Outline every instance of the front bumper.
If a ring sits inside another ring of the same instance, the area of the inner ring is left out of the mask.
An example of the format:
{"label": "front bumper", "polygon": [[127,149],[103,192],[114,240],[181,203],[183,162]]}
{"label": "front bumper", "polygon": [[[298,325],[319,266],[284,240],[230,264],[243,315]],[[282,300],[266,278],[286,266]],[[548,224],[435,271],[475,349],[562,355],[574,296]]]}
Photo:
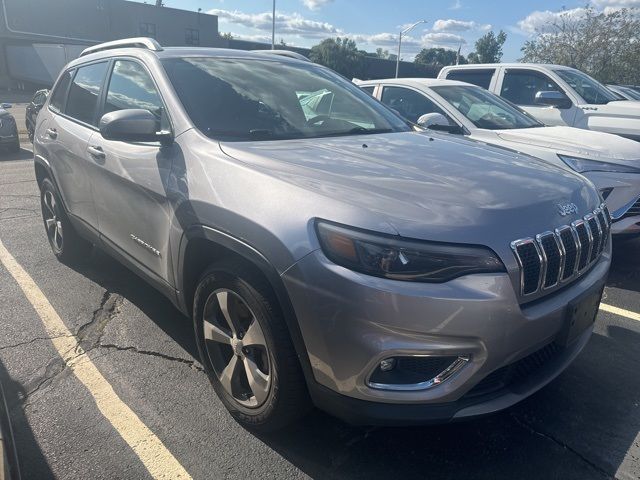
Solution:
{"label": "front bumper", "polygon": [[[542,367],[518,384],[492,391],[487,395],[475,395],[471,390],[490,374],[552,344],[563,328],[567,304],[584,294],[603,288],[611,259],[610,244],[590,271],[572,284],[528,305],[519,304],[508,274],[482,274],[466,276],[441,284],[398,282],[356,273],[331,263],[319,250],[309,255],[287,270],[283,277],[299,322],[315,380],[310,383],[311,394],[317,406],[352,423],[382,424],[438,422],[490,413],[508,407],[539,389],[560,373],[577,355],[588,340],[591,328],[585,331],[568,347],[558,352]],[[463,355],[471,358],[466,366],[447,381],[431,388],[414,391],[381,390],[367,386],[368,377],[382,359],[395,355]]]}
{"label": "front bumper", "polygon": [[611,228],[612,235],[621,235],[640,234],[640,215],[630,215],[628,211],[640,202],[640,174],[628,173],[592,172],[588,172],[583,175],[593,182],[599,191],[605,190],[610,191],[605,200],[614,222]]}

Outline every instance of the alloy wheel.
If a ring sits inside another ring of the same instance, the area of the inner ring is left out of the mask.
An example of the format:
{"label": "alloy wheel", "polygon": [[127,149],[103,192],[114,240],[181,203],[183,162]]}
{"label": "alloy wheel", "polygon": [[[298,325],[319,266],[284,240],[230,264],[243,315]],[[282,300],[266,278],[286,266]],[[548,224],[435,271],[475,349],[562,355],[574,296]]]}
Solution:
{"label": "alloy wheel", "polygon": [[250,408],[258,408],[264,403],[270,392],[272,381],[272,365],[270,352],[262,329],[255,315],[244,300],[236,293],[227,289],[216,289],[207,299],[203,313],[203,329],[206,351],[216,376],[224,390],[240,405]]}
{"label": "alloy wheel", "polygon": [[62,251],[63,247],[63,229],[59,211],[59,207],[55,199],[54,193],[48,190],[44,192],[43,201],[43,214],[48,238],[51,243],[58,251]]}

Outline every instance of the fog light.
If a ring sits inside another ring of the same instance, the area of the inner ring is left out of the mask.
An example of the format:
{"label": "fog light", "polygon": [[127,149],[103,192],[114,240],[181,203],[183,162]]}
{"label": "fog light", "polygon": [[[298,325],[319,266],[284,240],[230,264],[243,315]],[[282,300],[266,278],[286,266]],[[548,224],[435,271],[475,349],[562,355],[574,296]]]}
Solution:
{"label": "fog light", "polygon": [[385,359],[380,362],[380,370],[384,372],[389,371],[395,368],[396,364],[396,359],[394,358],[387,358],[389,359]]}

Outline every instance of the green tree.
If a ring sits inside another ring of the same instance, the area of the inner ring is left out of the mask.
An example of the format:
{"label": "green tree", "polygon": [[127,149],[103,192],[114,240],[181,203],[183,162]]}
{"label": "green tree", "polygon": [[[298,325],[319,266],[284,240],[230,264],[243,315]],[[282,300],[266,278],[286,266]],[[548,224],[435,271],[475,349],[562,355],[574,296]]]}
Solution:
{"label": "green tree", "polygon": [[472,52],[468,57],[469,63],[495,63],[500,62],[503,54],[503,46],[507,38],[507,34],[501,30],[497,35],[492,31],[488,32],[477,40],[475,44],[475,52]]}
{"label": "green tree", "polygon": [[458,57],[458,64],[466,64],[467,60],[462,55],[458,55],[457,51],[441,48],[424,48],[416,56],[414,60],[415,64],[420,64],[440,66],[455,65],[456,63],[456,57]]}
{"label": "green tree", "polygon": [[357,49],[356,42],[350,38],[329,38],[312,47],[309,58],[314,62],[328,67],[343,75],[348,78],[361,77],[365,70],[365,55]]}
{"label": "green tree", "polygon": [[220,35],[222,39],[223,38],[229,40],[233,39],[233,35],[229,32],[227,32]]}
{"label": "green tree", "polygon": [[562,12],[540,28],[534,39],[526,42],[522,48],[523,56],[522,61],[529,62],[558,64],[574,67],[605,83],[617,83],[640,84],[640,9],[622,9],[613,11],[599,12],[589,7],[579,15]]}

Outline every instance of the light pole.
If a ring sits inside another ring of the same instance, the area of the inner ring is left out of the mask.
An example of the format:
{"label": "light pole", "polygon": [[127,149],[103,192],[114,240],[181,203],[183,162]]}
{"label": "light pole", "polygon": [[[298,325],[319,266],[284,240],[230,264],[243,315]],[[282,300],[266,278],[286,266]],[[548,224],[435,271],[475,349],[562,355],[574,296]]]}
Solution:
{"label": "light pole", "polygon": [[271,49],[274,50],[275,48],[275,28],[276,16],[275,18],[276,12],[276,0],[273,0],[272,21],[272,40]]}
{"label": "light pole", "polygon": [[396,67],[395,78],[398,78],[401,47],[402,37],[405,34],[409,32],[418,25],[422,23],[426,23],[426,20],[421,20],[416,22],[410,26],[401,31],[399,35],[398,50],[397,54]]}

